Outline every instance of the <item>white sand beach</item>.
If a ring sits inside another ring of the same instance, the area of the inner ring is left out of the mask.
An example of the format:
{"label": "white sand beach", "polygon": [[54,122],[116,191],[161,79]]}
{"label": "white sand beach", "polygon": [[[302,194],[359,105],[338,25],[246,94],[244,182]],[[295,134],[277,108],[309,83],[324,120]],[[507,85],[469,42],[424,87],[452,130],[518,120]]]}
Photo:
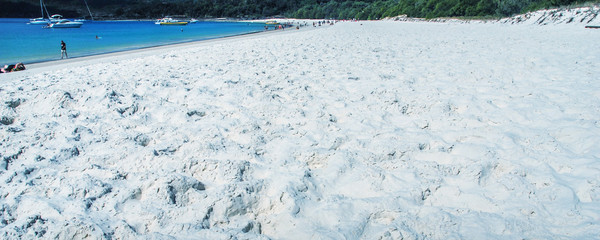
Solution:
{"label": "white sand beach", "polygon": [[600,225],[600,30],[584,28],[585,23],[538,24],[374,21],[370,22],[341,22],[331,26],[264,34],[31,66],[27,71],[0,75],[0,239],[493,239],[599,239]]}

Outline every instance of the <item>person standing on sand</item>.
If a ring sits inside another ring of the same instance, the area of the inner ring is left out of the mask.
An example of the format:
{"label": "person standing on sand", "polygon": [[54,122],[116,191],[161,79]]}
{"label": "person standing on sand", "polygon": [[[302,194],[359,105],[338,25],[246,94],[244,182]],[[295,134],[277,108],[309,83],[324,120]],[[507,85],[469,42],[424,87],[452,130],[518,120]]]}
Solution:
{"label": "person standing on sand", "polygon": [[63,57],[69,58],[68,57],[66,47],[66,46],[65,42],[61,40],[61,59],[63,59]]}

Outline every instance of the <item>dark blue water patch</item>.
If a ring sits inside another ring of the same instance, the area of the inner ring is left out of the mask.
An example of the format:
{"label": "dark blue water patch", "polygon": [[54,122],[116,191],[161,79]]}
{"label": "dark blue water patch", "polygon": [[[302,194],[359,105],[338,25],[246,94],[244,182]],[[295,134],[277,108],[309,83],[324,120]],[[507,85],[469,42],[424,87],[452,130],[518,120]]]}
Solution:
{"label": "dark blue water patch", "polygon": [[237,22],[201,22],[180,26],[171,26],[157,25],[152,21],[87,21],[79,28],[67,28],[61,29],[45,28],[41,25],[28,25],[28,19],[0,19],[0,29],[4,29],[0,35],[0,45],[2,49],[0,53],[0,65],[13,64],[17,62],[32,63],[61,59],[60,46],[61,39],[67,44],[67,51],[70,57],[77,57],[163,45],[170,44],[211,39],[250,33],[264,30],[264,25],[260,24]]}

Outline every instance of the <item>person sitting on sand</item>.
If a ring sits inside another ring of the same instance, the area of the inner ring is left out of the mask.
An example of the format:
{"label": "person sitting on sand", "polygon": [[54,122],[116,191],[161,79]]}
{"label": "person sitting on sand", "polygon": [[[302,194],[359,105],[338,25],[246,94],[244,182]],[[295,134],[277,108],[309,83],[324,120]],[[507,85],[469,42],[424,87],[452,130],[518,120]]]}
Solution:
{"label": "person sitting on sand", "polygon": [[0,73],[6,73],[10,72],[15,65],[5,65],[4,67],[0,68]]}
{"label": "person sitting on sand", "polygon": [[12,72],[21,71],[26,69],[23,63],[18,63],[14,65],[6,65],[2,68],[0,69],[0,73],[5,73]]}

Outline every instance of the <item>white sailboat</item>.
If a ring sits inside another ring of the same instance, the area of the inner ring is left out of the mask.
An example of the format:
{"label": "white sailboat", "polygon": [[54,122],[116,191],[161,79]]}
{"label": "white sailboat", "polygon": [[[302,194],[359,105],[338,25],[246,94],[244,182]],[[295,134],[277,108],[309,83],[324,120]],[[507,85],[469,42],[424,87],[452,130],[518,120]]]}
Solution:
{"label": "white sailboat", "polygon": [[50,21],[49,20],[44,18],[44,9],[43,0],[40,0],[41,16],[42,17],[38,18],[30,19],[30,22],[27,24],[36,25],[46,25],[50,23]]}
{"label": "white sailboat", "polygon": [[[79,28],[83,24],[83,20],[77,21],[71,21],[63,18],[63,16],[59,14],[55,14],[50,16],[42,0],[40,0],[41,11],[42,17],[40,18],[30,19],[30,22],[27,24],[38,25],[45,25],[49,28]],[[92,20],[94,20],[86,0],[84,0],[88,11]],[[49,17],[46,20],[44,17],[44,10]]]}
{"label": "white sailboat", "polygon": [[33,18],[35,19],[30,19],[30,22],[27,24],[34,25],[46,25],[50,23],[51,22],[44,18]]}

